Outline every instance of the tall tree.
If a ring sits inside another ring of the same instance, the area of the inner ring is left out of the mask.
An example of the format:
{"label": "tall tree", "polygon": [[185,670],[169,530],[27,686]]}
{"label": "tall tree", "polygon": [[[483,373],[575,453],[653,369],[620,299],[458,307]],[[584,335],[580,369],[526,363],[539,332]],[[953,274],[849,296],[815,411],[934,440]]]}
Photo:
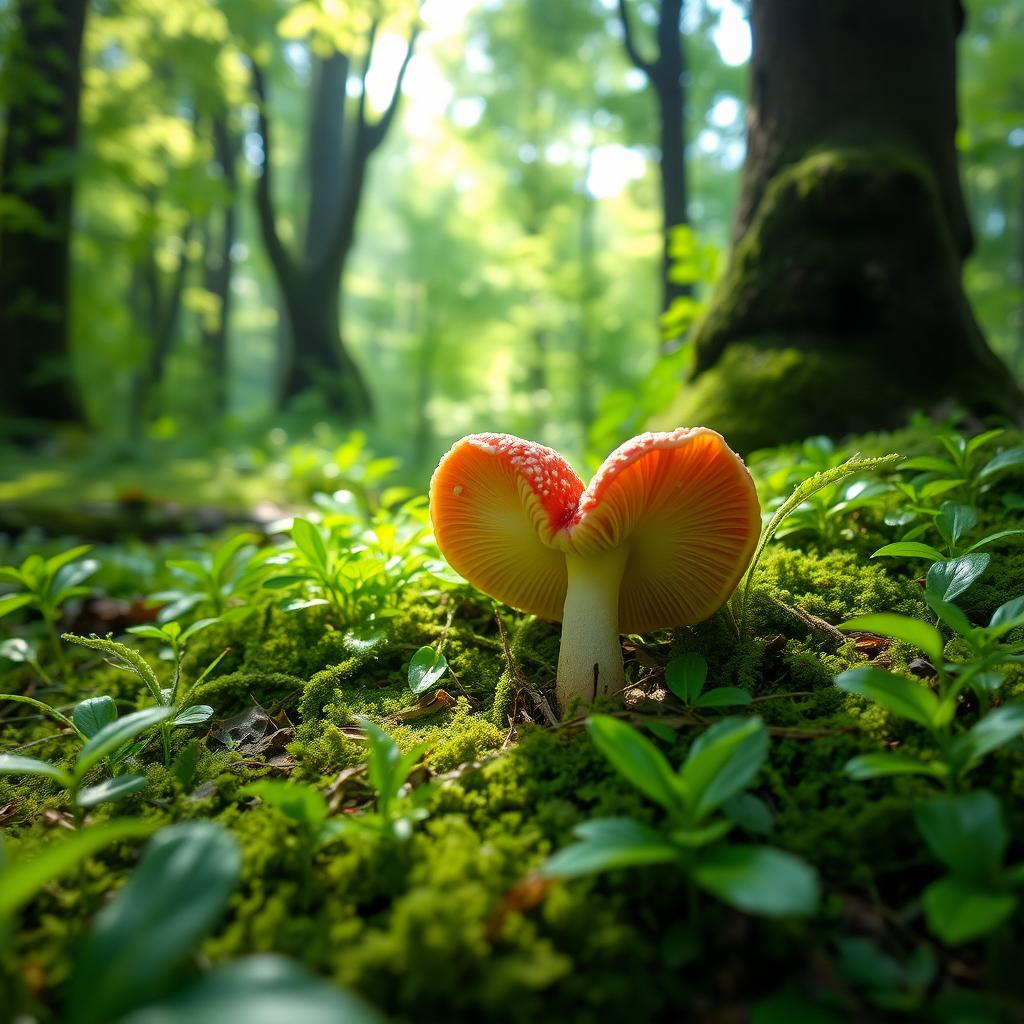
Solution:
{"label": "tall tree", "polygon": [[964,17],[959,0],[832,0],[754,0],[752,11],[753,48],[747,154],[729,267],[695,333],[695,377],[670,415],[673,420],[716,425],[743,449],[818,432],[836,433],[900,423],[909,409],[951,400],[981,410],[1019,411],[1021,391],[983,339],[962,287],[960,272],[973,243],[956,165],[956,39]]}
{"label": "tall tree", "polygon": [[88,0],[18,0],[16,7],[16,35],[4,69],[7,112],[0,175],[0,393],[0,409],[9,416],[57,422],[77,420],[81,413],[74,392],[69,345],[69,292],[71,224],[82,81],[81,55]]}
{"label": "tall tree", "polygon": [[[415,46],[416,28],[412,29],[388,104],[375,120],[367,104],[367,81],[380,23],[375,17],[365,35],[361,59],[335,47],[315,46],[311,109],[306,142],[308,200],[302,248],[288,246],[280,233],[274,199],[272,122],[264,72],[256,58],[252,62],[252,83],[258,102],[257,130],[263,145],[263,163],[255,194],[260,230],[285,310],[291,349],[283,369],[282,401],[314,388],[324,391],[339,416],[353,422],[373,415],[372,397],[364,376],[344,343],[341,328],[343,275],[353,244],[370,159],[383,142],[396,116],[404,77]],[[349,79],[355,74],[357,98],[349,99]]]}
{"label": "tall tree", "polygon": [[618,0],[618,9],[626,52],[634,65],[646,76],[657,100],[663,237],[662,274],[662,312],[667,311],[675,299],[692,294],[692,285],[674,280],[671,274],[670,232],[673,227],[689,224],[685,126],[687,113],[687,91],[684,81],[686,62],[680,23],[684,0],[659,0],[655,33],[657,48],[653,60],[644,56],[635,36],[628,0]]}

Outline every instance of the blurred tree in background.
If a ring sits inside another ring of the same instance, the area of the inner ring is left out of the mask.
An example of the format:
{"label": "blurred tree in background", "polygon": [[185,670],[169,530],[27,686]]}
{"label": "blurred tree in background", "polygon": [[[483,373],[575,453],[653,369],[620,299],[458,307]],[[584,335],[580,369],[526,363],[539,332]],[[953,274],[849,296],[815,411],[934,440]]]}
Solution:
{"label": "blurred tree in background", "polygon": [[[779,169],[766,160],[756,68],[751,148],[737,217],[751,39],[746,8],[735,0],[387,0],[177,0],[98,0],[76,7],[68,0],[0,5],[3,179],[0,203],[0,413],[24,435],[29,420],[84,420],[102,438],[204,447],[256,435],[270,421],[301,433],[316,423],[367,423],[374,449],[403,459],[409,480],[420,480],[450,439],[474,429],[518,431],[590,460],[615,440],[662,418],[714,416],[715,406],[691,371],[710,366],[742,332],[722,324],[752,309],[725,285],[709,314],[706,302],[735,222],[740,239]],[[963,341],[941,351],[925,316],[909,332],[894,322],[914,371],[896,373],[888,360],[864,382],[901,381],[899,409],[932,403],[968,351],[984,353],[982,338],[1019,374],[1024,367],[1024,134],[1019,71],[1024,55],[1022,16],[1011,3],[970,0],[959,39],[961,128],[953,141],[952,21],[940,47],[946,68],[938,85],[920,32],[905,38],[897,13],[863,11],[865,49],[899,56],[911,91],[885,111],[865,108],[862,133],[875,141],[899,121],[911,139],[941,119],[943,211],[957,244],[931,283],[955,307]],[[969,228],[956,193],[956,154],[978,243],[963,272],[980,333],[957,289]],[[926,294],[899,276],[890,279],[893,308],[927,307]],[[831,261],[853,251],[857,230],[839,226],[828,244]],[[809,311],[814,291],[792,282],[777,293]],[[775,33],[790,47],[789,2],[777,7]],[[801,107],[828,113],[821,91],[807,87]],[[808,322],[781,318],[777,328],[807,336]],[[936,166],[914,143],[907,158]],[[56,47],[33,43],[39,31],[53,35]],[[809,157],[817,145],[811,133],[799,145]]]}

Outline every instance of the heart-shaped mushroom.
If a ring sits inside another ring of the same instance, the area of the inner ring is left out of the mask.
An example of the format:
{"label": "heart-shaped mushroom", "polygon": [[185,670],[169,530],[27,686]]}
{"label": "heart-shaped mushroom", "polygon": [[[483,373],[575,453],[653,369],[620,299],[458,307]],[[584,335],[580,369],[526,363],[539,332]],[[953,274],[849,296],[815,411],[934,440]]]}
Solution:
{"label": "heart-shaped mushroom", "polygon": [[714,430],[698,427],[636,436],[611,454],[586,488],[567,462],[552,449],[509,435],[485,433],[461,438],[442,459],[430,482],[430,513],[438,545],[453,568],[482,591],[515,608],[563,623],[556,692],[562,710],[576,697],[590,702],[625,685],[619,632],[638,633],[703,621],[717,611],[735,589],[751,558],[760,531],[760,511],[753,482],[743,462]]}

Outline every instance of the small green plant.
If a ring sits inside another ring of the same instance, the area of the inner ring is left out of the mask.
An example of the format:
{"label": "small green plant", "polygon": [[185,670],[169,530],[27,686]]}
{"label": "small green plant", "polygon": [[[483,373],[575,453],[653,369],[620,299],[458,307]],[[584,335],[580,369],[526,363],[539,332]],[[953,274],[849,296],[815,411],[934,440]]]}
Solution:
{"label": "small green plant", "polygon": [[747,609],[751,584],[759,562],[764,550],[786,520],[802,505],[823,489],[834,486],[850,476],[891,466],[899,460],[900,456],[893,454],[877,458],[861,458],[855,455],[841,464],[814,474],[798,483],[786,500],[781,503],[763,525],[760,537],[749,565],[731,601],[731,608],[740,637],[746,636]]}
{"label": "small green plant", "polygon": [[149,595],[148,604],[163,604],[158,614],[158,621],[163,623],[196,613],[214,620],[230,613],[240,616],[251,610],[248,600],[256,591],[266,570],[265,562],[270,553],[260,557],[256,543],[260,538],[250,533],[241,533],[231,538],[212,553],[202,552],[193,559],[168,560],[167,567],[179,582],[175,587]]}
{"label": "small green plant", "polygon": [[665,669],[665,680],[669,690],[679,698],[686,707],[695,709],[747,705],[753,701],[751,695],[738,687],[720,687],[705,691],[704,688],[708,673],[707,661],[698,653],[686,653],[671,659]]}
{"label": "small green plant", "polygon": [[[857,780],[907,773],[929,775],[955,791],[967,773],[976,767],[986,755],[1024,733],[1024,704],[1007,704],[988,711],[991,696],[1004,682],[999,666],[1024,662],[1024,640],[1011,641],[1006,637],[1024,623],[1024,596],[1007,602],[995,611],[987,627],[974,627],[957,606],[926,593],[926,598],[941,620],[962,638],[972,654],[968,661],[950,664],[944,660],[944,640],[938,628],[920,620],[893,614],[877,614],[858,617],[839,626],[842,630],[868,632],[906,642],[925,652],[937,671],[936,691],[922,683],[874,666],[860,666],[840,674],[834,681],[841,689],[867,698],[897,716],[911,721],[925,729],[938,753],[938,758],[899,753],[879,753],[857,756],[847,763],[845,771]],[[955,728],[955,717],[960,697],[970,687],[984,714],[968,729],[959,733]]]}
{"label": "small green plant", "polygon": [[768,754],[768,737],[761,718],[725,718],[698,736],[679,771],[674,771],[656,746],[626,723],[612,717],[597,715],[588,720],[588,730],[595,745],[627,781],[664,810],[667,819],[656,829],[629,818],[594,819],[575,827],[576,842],[552,855],[541,870],[548,877],[572,877],[621,868],[670,863],[682,871],[690,884],[693,903],[699,889],[742,911],[771,917],[813,914],[819,900],[816,871],[799,858],[773,847],[722,842],[740,819],[760,821],[771,816],[760,800],[745,791],[752,785]]}
{"label": "small green plant", "polygon": [[[77,724],[64,719],[84,742],[68,770],[53,763],[15,754],[0,754],[0,775],[32,775],[50,778],[66,790],[77,818],[81,812],[101,803],[118,800],[145,787],[147,779],[139,774],[117,774],[120,767],[142,749],[134,741],[148,731],[164,723],[171,715],[173,709],[162,707],[147,708],[120,718],[110,718],[114,703],[108,696],[85,702],[76,709]],[[105,759],[112,774],[111,778],[87,787],[82,786],[90,770]]]}
{"label": "small green plant", "polygon": [[92,548],[88,545],[81,545],[46,560],[34,553],[27,556],[20,566],[0,566],[0,583],[12,584],[17,588],[15,592],[0,596],[0,618],[22,608],[37,611],[43,618],[48,634],[54,659],[62,677],[66,669],[63,652],[57,630],[62,605],[69,600],[89,594],[89,588],[82,584],[100,568],[97,560],[83,558]]}
{"label": "small green plant", "polygon": [[1005,434],[1005,430],[997,428],[969,438],[954,432],[940,434],[937,439],[945,451],[945,456],[916,456],[901,464],[900,469],[920,470],[928,475],[930,482],[944,482],[949,489],[964,487],[972,497],[983,490],[1008,469],[1024,467],[1024,446],[1018,445],[1003,449],[990,456],[982,452]]}
{"label": "small green plant", "polygon": [[206,679],[227,652],[223,652],[214,659],[189,687],[181,686],[181,660],[187,640],[201,629],[210,624],[212,620],[201,620],[183,631],[178,623],[168,623],[161,627],[142,627],[141,636],[156,636],[171,644],[175,655],[175,668],[171,688],[162,687],[153,669],[137,651],[108,637],[64,635],[67,641],[101,652],[109,663],[138,677],[160,707],[167,709],[168,714],[160,729],[165,764],[170,767],[170,733],[177,728],[204,725],[213,715],[213,707],[203,704],[188,705],[188,698],[191,691]]}
{"label": "small green plant", "polygon": [[922,899],[926,920],[931,931],[948,945],[958,945],[987,935],[999,928],[1017,909],[1020,900],[1014,890],[1024,885],[1024,861],[1006,867],[1005,860],[1009,840],[999,803],[992,793],[981,790],[962,795],[935,799],[920,803],[915,809],[915,820],[919,831],[932,853],[948,869],[948,873],[925,888]]}

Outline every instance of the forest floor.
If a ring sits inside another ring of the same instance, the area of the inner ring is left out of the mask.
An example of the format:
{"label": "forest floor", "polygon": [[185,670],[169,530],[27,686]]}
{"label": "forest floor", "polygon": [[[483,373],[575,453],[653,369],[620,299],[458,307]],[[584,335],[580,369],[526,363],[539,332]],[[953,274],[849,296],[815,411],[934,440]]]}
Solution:
{"label": "forest floor", "polygon": [[[496,606],[445,567],[430,536],[424,498],[386,487],[381,466],[354,489],[318,495],[294,524],[259,514],[209,535],[100,539],[13,533],[1,554],[0,691],[55,707],[0,700],[0,1002],[14,1021],[199,1021],[281,1004],[305,1020],[502,1021],[1010,1021],[1024,1019],[1024,984],[1019,969],[1024,840],[1024,577],[1024,443],[1013,431],[971,436],[928,424],[835,447],[824,439],[755,455],[750,465],[768,513],[815,473],[834,476],[783,520],[752,573],[745,614],[719,613],[698,626],[623,638],[628,687],[596,716],[558,717],[552,706],[560,627]],[[756,740],[722,752],[703,793],[715,816],[683,826],[650,779],[667,764],[686,773],[717,736],[756,726]],[[632,821],[631,842],[599,850],[603,870],[555,869],[552,854],[586,838],[586,821]],[[901,459],[847,476],[835,469],[854,452]],[[227,511],[238,514],[273,486],[256,472]],[[706,664],[705,692],[726,686],[743,692],[718,706],[696,695]],[[12,487],[0,500],[7,512],[30,500]],[[752,866],[751,848],[790,855]],[[98,638],[88,646],[56,641],[55,632]],[[609,720],[633,730],[602,743]],[[362,999],[339,1015],[345,991]],[[133,900],[111,898],[126,883]]]}

